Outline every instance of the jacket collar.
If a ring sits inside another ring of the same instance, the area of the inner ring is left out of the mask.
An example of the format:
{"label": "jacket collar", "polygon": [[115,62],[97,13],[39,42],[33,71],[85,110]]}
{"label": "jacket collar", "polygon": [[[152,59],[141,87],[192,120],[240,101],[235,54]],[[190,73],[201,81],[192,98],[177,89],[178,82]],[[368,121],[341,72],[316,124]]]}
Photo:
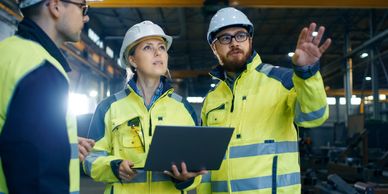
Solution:
{"label": "jacket collar", "polygon": [[31,40],[38,43],[39,44],[53,57],[60,63],[66,72],[70,72],[72,70],[71,69],[68,63],[63,54],[60,50],[45,32],[33,21],[28,18],[24,18],[19,24],[18,26],[18,30],[15,34],[25,39]]}
{"label": "jacket collar", "polygon": [[[260,57],[256,51],[253,51],[252,55],[249,57],[247,61],[242,70],[242,72],[246,70],[250,70],[256,68],[256,66],[260,64],[261,62],[261,61]],[[226,78],[225,71],[221,65],[218,65],[214,68],[213,68],[209,74],[212,76],[222,80],[225,80]],[[257,63],[253,61],[259,60],[259,62]]]}
{"label": "jacket collar", "polygon": [[[170,81],[164,76],[161,76],[160,78],[160,82],[161,82],[163,86],[162,93],[163,94],[169,90],[173,88],[171,85]],[[129,87],[134,91],[138,91],[138,89],[136,83],[138,77],[136,73],[134,75],[128,82]]]}

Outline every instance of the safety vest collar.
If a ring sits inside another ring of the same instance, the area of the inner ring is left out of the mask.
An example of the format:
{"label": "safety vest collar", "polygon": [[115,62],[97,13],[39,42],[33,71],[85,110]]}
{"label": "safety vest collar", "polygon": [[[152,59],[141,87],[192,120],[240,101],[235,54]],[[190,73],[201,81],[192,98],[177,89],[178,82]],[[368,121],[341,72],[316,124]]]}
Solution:
{"label": "safety vest collar", "polygon": [[16,35],[24,39],[30,40],[35,42],[39,44],[54,58],[58,61],[66,72],[70,72],[71,70],[70,66],[60,50],[46,33],[33,21],[27,18],[25,18],[19,23],[18,28]]}
{"label": "safety vest collar", "polygon": [[[170,82],[165,76],[161,76],[160,79],[160,81],[163,85],[162,94],[166,93],[169,90],[174,88],[172,87]],[[127,84],[128,84],[132,91],[137,91],[137,89],[136,82],[138,78],[137,74],[136,74],[132,77],[133,78],[129,80]]]}

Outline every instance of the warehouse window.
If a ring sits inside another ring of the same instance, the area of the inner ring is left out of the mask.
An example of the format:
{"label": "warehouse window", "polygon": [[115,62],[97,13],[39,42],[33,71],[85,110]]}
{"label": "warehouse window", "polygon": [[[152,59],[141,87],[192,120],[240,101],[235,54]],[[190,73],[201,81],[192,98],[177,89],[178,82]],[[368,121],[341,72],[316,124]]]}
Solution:
{"label": "warehouse window", "polygon": [[109,57],[113,58],[114,57],[114,53],[112,49],[108,46],[106,48],[106,52]]}
{"label": "warehouse window", "polygon": [[101,48],[103,48],[103,42],[101,41],[99,36],[90,28],[88,30],[88,36],[92,41],[96,43],[96,45],[100,47]]}

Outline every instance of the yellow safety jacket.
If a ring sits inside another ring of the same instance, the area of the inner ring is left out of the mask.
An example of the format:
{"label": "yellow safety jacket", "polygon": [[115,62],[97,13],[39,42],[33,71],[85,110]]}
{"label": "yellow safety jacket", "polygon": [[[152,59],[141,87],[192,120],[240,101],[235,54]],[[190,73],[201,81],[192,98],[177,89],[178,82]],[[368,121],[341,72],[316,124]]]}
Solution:
{"label": "yellow safety jacket", "polygon": [[[106,184],[105,194],[115,193],[154,194],[179,194],[182,192],[175,188],[171,178],[161,172],[153,172],[141,170],[137,170],[137,176],[129,182],[122,182],[115,173],[112,166],[115,161],[128,160],[134,163],[134,168],[140,168],[144,167],[145,162],[154,129],[156,125],[183,125],[194,126],[196,119],[192,117],[191,112],[187,106],[187,101],[183,103],[184,99],[180,96],[173,92],[173,88],[165,89],[163,93],[152,105],[148,111],[144,103],[143,98],[136,93],[134,87],[129,84],[126,89],[106,99],[99,104],[93,117],[89,133],[92,138],[97,140],[92,152],[84,161],[84,169],[86,174],[90,176],[96,181],[105,182]],[[197,176],[184,190],[190,190],[196,187],[201,181],[201,176]],[[178,137],[170,137],[173,139]]]}
{"label": "yellow safety jacket", "polygon": [[219,81],[215,88],[207,94],[201,114],[203,125],[208,126],[233,126],[235,130],[224,159],[220,168],[203,177],[202,183],[198,188],[198,194],[211,193],[217,194],[236,193],[252,194],[263,193],[278,193],[293,194],[301,192],[300,171],[297,136],[297,132],[294,126],[294,121],[298,126],[311,127],[320,125],[328,118],[328,108],[326,102],[326,96],[321,76],[317,69],[317,64],[304,72],[312,75],[304,76],[300,73],[303,78],[297,75],[292,70],[262,63],[259,55],[255,51],[245,69],[234,81],[233,90],[225,82],[224,73],[219,66],[210,74]]}
{"label": "yellow safety jacket", "polygon": [[[0,44],[0,75],[1,84],[0,107],[0,135],[3,130],[4,125],[7,121],[8,108],[13,98],[15,91],[23,78],[27,77],[30,73],[44,65],[52,65],[63,77],[69,84],[67,75],[61,64],[52,56],[47,51],[42,45],[30,40],[24,39],[18,36],[13,36],[4,40]],[[71,156],[65,156],[71,161],[68,161],[69,179],[67,182],[71,183],[67,189],[72,194],[79,193],[79,170],[78,147],[76,124],[75,118],[67,114],[66,122],[64,128],[68,130],[64,132],[68,137],[65,136],[63,141],[67,142],[69,146],[65,149],[71,150],[70,153],[63,152],[63,154],[68,154]],[[8,193],[6,178],[4,175],[2,165],[0,165],[0,194],[4,194]],[[25,165],[31,165],[30,168],[42,168],[38,165],[44,165],[44,162],[40,162],[34,167],[35,163],[28,163],[30,162],[29,158],[25,158]],[[45,156],[35,156],[42,159],[51,157],[49,155]],[[51,173],[46,173],[52,176],[57,176],[54,171]],[[21,172],[21,173],[14,176],[27,176]],[[66,102],[61,102],[58,106],[65,105]],[[37,180],[33,180],[38,182],[41,181],[38,174]],[[56,182],[53,182],[51,186],[55,187]],[[50,137],[46,137],[48,141],[51,141]],[[32,194],[40,191],[31,191]],[[34,128],[30,128],[33,134]],[[22,153],[24,150],[17,150]],[[35,112],[38,114],[45,114],[43,113]],[[58,130],[56,129],[46,129],[49,130]],[[18,129],[10,129],[14,131]],[[36,184],[35,182],[28,184]],[[22,119],[20,122],[24,122]]]}

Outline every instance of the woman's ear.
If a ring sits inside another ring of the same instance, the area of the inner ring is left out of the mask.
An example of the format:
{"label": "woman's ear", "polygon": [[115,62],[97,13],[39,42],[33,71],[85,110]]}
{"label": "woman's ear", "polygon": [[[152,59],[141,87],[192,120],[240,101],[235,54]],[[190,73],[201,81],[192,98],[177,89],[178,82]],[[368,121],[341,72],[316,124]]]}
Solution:
{"label": "woman's ear", "polygon": [[137,66],[137,65],[134,57],[132,56],[128,56],[128,61],[130,65],[132,65],[136,70]]}

